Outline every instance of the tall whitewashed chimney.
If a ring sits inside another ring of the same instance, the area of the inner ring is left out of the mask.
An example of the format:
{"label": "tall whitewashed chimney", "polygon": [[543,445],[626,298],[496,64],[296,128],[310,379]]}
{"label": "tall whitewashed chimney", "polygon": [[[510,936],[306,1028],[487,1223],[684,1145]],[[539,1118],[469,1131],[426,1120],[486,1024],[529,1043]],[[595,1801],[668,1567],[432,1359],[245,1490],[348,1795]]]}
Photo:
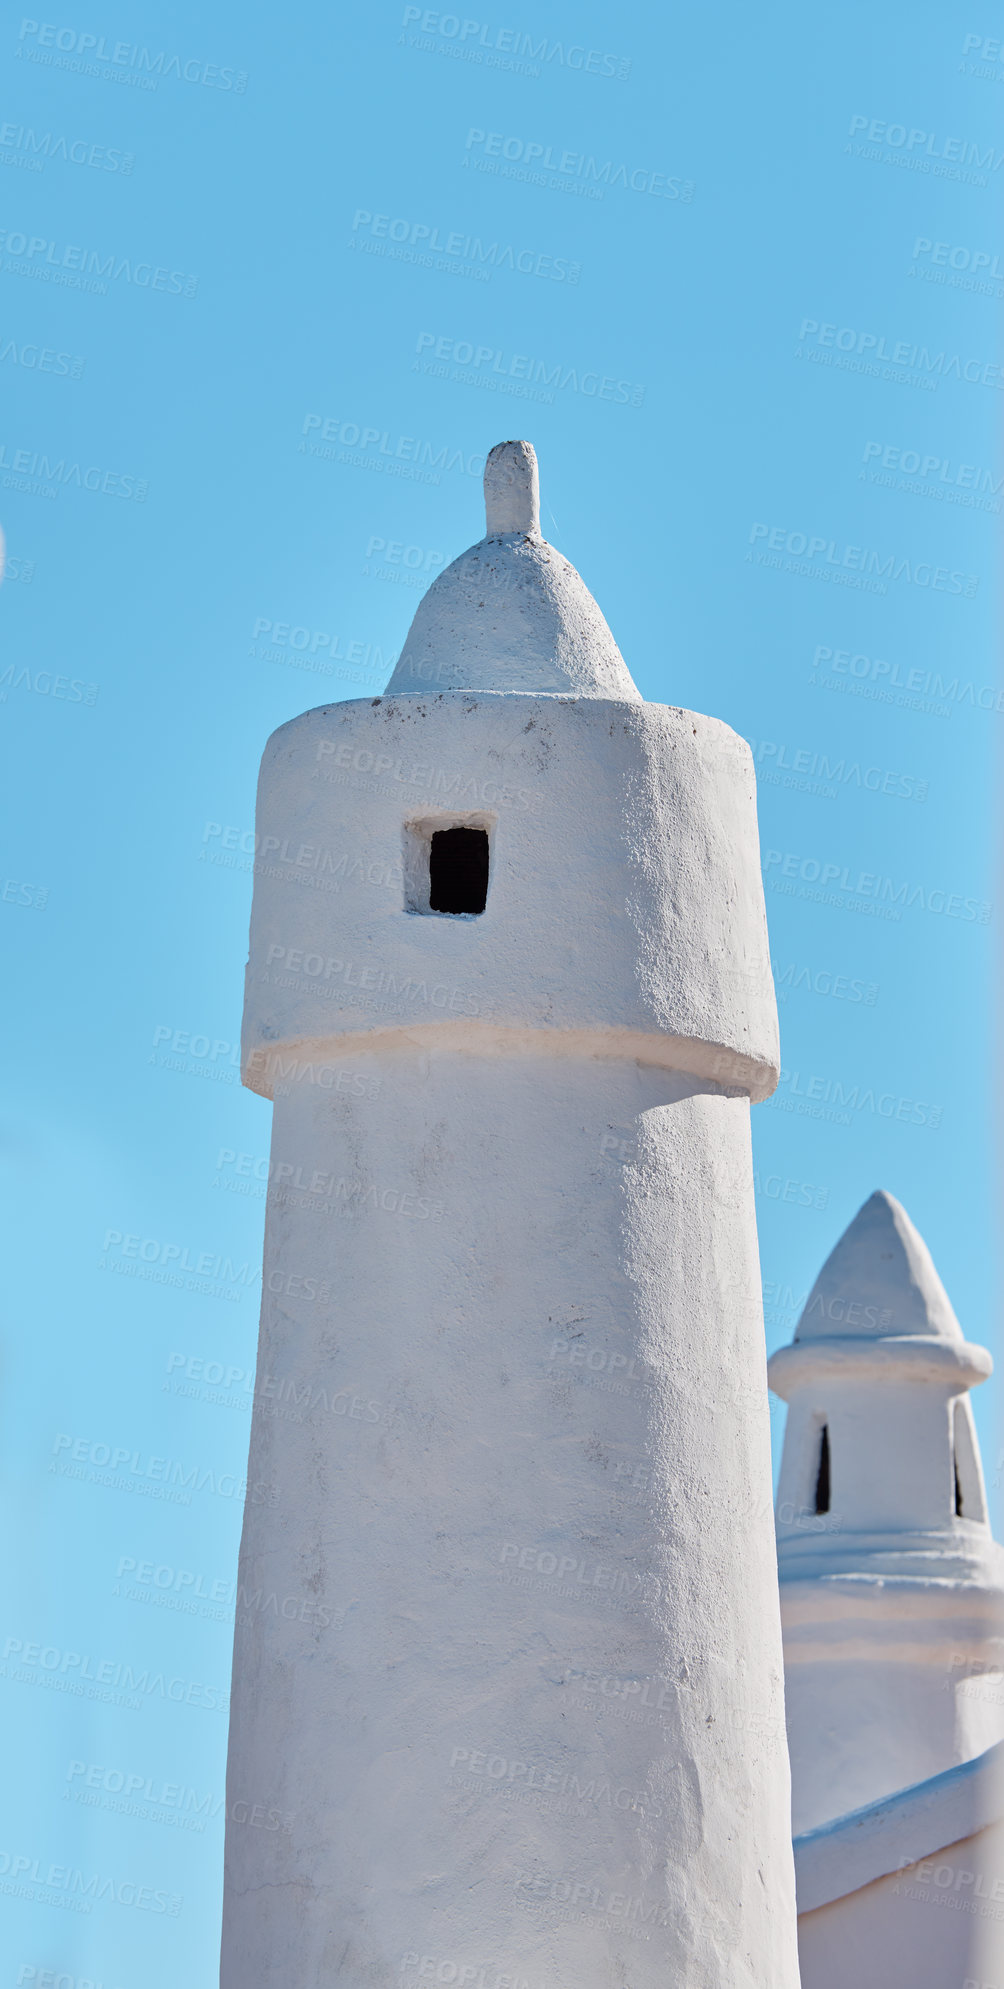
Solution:
{"label": "tall whitewashed chimney", "polygon": [[749,1107],[776,1084],[777,1048],[749,748],[719,721],[642,701],[600,611],[571,565],[540,536],[534,450],[512,441],[493,449],[486,468],[487,533],[424,596],[386,695],[323,707],[279,728],[263,758],[244,1043],[244,1081],[275,1103],[262,1315],[234,1661],[222,1980],[225,1989],[417,1989],[425,1983],[496,1989],[797,1989],[794,1900]]}
{"label": "tall whitewashed chimney", "polygon": [[990,1532],[982,1468],[968,1391],[992,1372],[990,1353],[965,1339],[926,1246],[900,1203],[880,1190],[864,1204],[823,1265],[790,1345],[774,1353],[769,1364],[770,1385],[789,1405],[778,1492],[777,1527],[795,1833],[799,1834],[963,1763],[1004,1737],[1004,1555]]}

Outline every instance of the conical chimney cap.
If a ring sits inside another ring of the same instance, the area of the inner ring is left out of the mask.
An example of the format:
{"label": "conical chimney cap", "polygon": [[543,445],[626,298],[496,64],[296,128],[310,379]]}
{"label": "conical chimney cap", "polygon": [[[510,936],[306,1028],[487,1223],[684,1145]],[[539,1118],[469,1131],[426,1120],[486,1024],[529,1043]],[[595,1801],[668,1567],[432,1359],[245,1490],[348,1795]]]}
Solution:
{"label": "conical chimney cap", "polygon": [[926,1244],[899,1201],[881,1189],[869,1197],[841,1237],[821,1269],[796,1328],[795,1344],[837,1336],[864,1338],[922,1336],[960,1342],[964,1336]]}
{"label": "conical chimney cap", "polygon": [[466,690],[565,694],[637,702],[640,696],[603,615],[575,568],[540,535],[537,458],[530,442],[517,440],[497,444],[489,454],[484,472],[487,534],[438,576],[421,601],[387,689],[387,695]]}

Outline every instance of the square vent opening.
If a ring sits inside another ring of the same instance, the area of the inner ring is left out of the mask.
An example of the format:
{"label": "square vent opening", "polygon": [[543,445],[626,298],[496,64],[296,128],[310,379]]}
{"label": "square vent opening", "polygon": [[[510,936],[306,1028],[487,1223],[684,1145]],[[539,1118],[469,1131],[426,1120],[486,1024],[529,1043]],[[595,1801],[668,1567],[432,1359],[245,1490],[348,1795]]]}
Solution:
{"label": "square vent opening", "polygon": [[489,872],[489,845],[487,831],[463,826],[436,831],[432,835],[430,853],[430,911],[450,914],[480,914],[485,909]]}
{"label": "square vent opening", "polygon": [[490,877],[493,819],[485,815],[458,817],[435,816],[406,824],[404,857],[405,907],[407,911],[456,917],[477,917],[485,911]]}

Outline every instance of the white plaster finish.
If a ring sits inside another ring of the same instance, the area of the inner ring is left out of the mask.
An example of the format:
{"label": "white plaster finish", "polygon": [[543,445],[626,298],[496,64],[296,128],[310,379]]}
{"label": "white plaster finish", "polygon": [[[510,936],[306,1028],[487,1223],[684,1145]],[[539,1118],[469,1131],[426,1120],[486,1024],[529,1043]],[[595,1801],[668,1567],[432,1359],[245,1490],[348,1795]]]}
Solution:
{"label": "white plaster finish", "polygon": [[[789,1404],[778,1492],[777,1528],[795,1831],[800,1834],[976,1756],[1004,1735],[1004,1694],[986,1691],[979,1678],[1004,1659],[1004,1556],[988,1530],[982,1471],[967,1390],[992,1371],[987,1351],[966,1341],[926,1248],[900,1204],[882,1191],[871,1197],[835,1247],[808,1299],[792,1345],[771,1356],[769,1383]],[[814,1494],[823,1424],[829,1434],[830,1510],[816,1514]],[[962,1515],[955,1511],[955,1467],[962,1491]]]}
{"label": "white plaster finish", "polygon": [[[607,654],[594,628],[592,690],[575,697],[508,691],[505,657],[478,692],[390,696],[308,714],[275,736],[263,766],[245,1033],[245,1081],[276,1098],[260,1353],[240,1569],[243,1595],[304,1596],[306,1613],[249,1608],[237,1618],[227,1811],[254,1794],[292,1819],[281,1834],[228,1825],[222,1989],[339,1983],[339,1989],[418,1989],[422,1957],[469,1989],[578,1989],[796,1989],[798,1974],[748,1099],[773,1085],[776,1044],[748,750],[715,721],[594,694]],[[491,834],[491,881],[484,915],[457,918],[418,911],[420,866],[410,841],[459,816]],[[301,846],[353,858],[336,891],[291,883]],[[485,660],[479,632],[457,623],[457,653],[438,656],[460,678]]]}
{"label": "white plaster finish", "polygon": [[487,536],[470,548],[438,576],[420,602],[407,639],[389,683],[388,694],[473,689],[519,692],[538,691],[640,702],[639,694],[604,616],[574,567],[540,535],[537,461],[530,443],[507,442],[490,451],[485,470]]}
{"label": "white plaster finish", "polygon": [[[807,1913],[860,1889],[876,1879],[907,1868],[1004,1821],[1004,1742],[997,1743],[968,1761],[794,1839],[797,1896],[800,1913]],[[1004,1906],[1004,1888],[999,1901]]]}
{"label": "white plaster finish", "polygon": [[915,1866],[903,1869],[798,1919],[801,1989],[1001,1989],[1004,1979],[1004,1825],[1000,1824],[936,1851]]}
{"label": "white plaster finish", "polygon": [[[279,1504],[248,1504],[241,1560],[244,1593],[309,1594],[333,1621],[274,1622],[255,1610],[237,1628],[229,1785],[234,1803],[260,1792],[294,1819],[289,1834],[229,1831],[224,1989],[293,1982],[397,1983],[406,1953],[496,1965],[533,1984],[664,1989],[668,1978],[702,1989],[795,1983],[785,1909],[790,1857],[777,1606],[770,1538],[750,1488],[768,1484],[769,1454],[745,1099],[634,1061],[480,1056],[404,1045],[355,1059],[366,1098],[294,1081],[276,1102],[273,1162],[296,1158],[303,1188],[272,1190],[267,1217],[266,1286],[249,1485],[278,1488]],[[331,1414],[339,1390],[379,1411],[374,1422]],[[305,1272],[338,1296],[326,1311],[297,1296]],[[310,1382],[317,1400],[295,1421],[282,1409]],[[465,1776],[462,1748],[482,1751],[480,1776]],[[579,1912],[561,1915],[572,1886],[581,1886]]]}
{"label": "white plaster finish", "polygon": [[799,1941],[802,1989],[966,1989],[997,1989],[1004,1978],[1004,1763],[1000,1744],[975,1759],[795,1841],[799,1905]]}
{"label": "white plaster finish", "polygon": [[[472,1047],[503,1035],[528,1049],[537,1035],[548,1052],[640,1055],[767,1095],[777,1082],[777,1023],[759,866],[752,762],[747,745],[719,721],[661,706],[485,692],[357,700],[314,710],[278,729],[265,750],[258,792],[258,846],[244,1025],[244,1080],[269,1096],[274,1048],[434,1027]],[[487,825],[493,844],[485,914],[471,919],[403,914],[407,825],[437,820]]]}
{"label": "white plaster finish", "polygon": [[486,536],[492,537],[510,533],[540,534],[538,464],[533,446],[522,439],[495,445],[488,455],[484,475],[486,514]]}
{"label": "white plaster finish", "polygon": [[795,1344],[838,1333],[848,1338],[923,1336],[960,1342],[962,1330],[927,1247],[902,1205],[881,1189],[868,1198],[830,1253],[816,1280],[795,1331]]}

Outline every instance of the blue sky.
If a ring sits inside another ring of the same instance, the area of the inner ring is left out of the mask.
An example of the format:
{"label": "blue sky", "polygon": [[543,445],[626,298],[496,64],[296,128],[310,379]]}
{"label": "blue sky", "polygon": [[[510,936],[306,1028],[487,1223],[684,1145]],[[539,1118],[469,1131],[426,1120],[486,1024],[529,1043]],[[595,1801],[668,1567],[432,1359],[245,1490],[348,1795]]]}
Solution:
{"label": "blue sky", "polygon": [[[8,931],[5,1154],[14,1243],[7,1255],[3,1458],[9,1546],[0,1702],[8,1731],[1,1984],[36,1982],[47,1967],[123,1989],[215,1980],[231,1616],[256,1325],[269,1109],[236,1081],[256,768],[267,734],[307,705],[382,689],[428,576],[482,533],[480,461],[496,439],[526,434],[540,454],[543,526],[595,592],[644,696],[716,714],[753,740],[785,1077],[754,1123],[768,1345],[785,1342],[821,1261],[868,1192],[882,1185],[901,1198],[926,1237],[969,1337],[994,1344],[991,977],[997,949],[994,781],[1004,710],[997,689],[1002,51],[989,10],[847,4],[815,11],[537,5],[465,18],[397,4],[272,16],[96,2],[90,12],[7,24],[0,146],[3,418],[0,493],[8,549],[0,707],[8,742],[1,911]],[[76,1440],[124,1453],[137,1483],[152,1456],[197,1469],[188,1505],[120,1492],[72,1455]],[[989,1479],[997,1474],[996,1382],[976,1402]],[[92,1887],[86,1914],[64,1903],[74,1870]]]}

